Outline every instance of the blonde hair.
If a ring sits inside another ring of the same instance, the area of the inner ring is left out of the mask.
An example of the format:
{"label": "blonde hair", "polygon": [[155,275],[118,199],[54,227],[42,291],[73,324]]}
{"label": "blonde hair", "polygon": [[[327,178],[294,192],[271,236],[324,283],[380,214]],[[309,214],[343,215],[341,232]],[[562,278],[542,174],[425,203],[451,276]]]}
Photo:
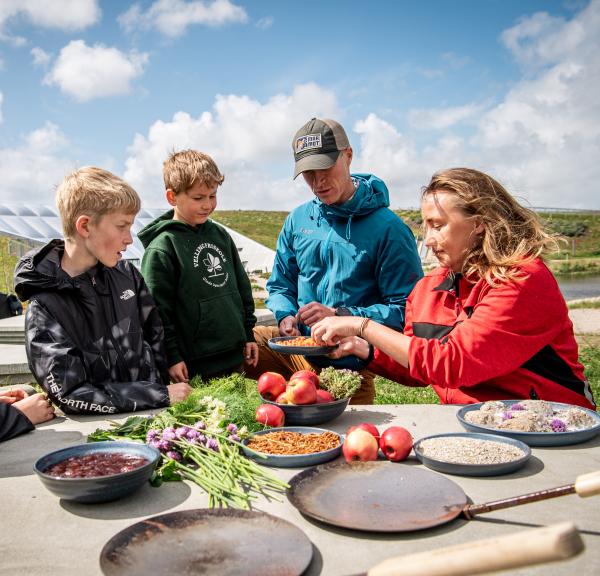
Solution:
{"label": "blonde hair", "polygon": [[65,177],[57,189],[56,196],[56,203],[60,214],[65,238],[72,238],[76,233],[75,223],[79,216],[86,215],[96,222],[103,216],[109,213],[120,212],[127,214],[137,214],[141,206],[141,201],[136,191],[123,180],[110,172],[100,168],[90,166],[81,168]]}
{"label": "blonde hair", "polygon": [[477,218],[484,225],[484,231],[477,242],[468,251],[461,270],[464,276],[474,278],[484,278],[492,287],[503,281],[514,280],[522,276],[519,265],[557,250],[560,236],[545,232],[536,214],[531,210],[520,205],[512,195],[492,177],[477,170],[465,168],[453,168],[435,173],[429,183],[422,191],[422,199],[439,191],[452,194],[455,198],[455,206],[467,216]]}
{"label": "blonde hair", "polygon": [[198,181],[208,186],[220,185],[224,181],[224,177],[219,170],[213,159],[208,155],[195,150],[190,149],[172,153],[163,164],[163,178],[166,189],[171,189],[175,195],[179,194],[186,191],[190,188]]}

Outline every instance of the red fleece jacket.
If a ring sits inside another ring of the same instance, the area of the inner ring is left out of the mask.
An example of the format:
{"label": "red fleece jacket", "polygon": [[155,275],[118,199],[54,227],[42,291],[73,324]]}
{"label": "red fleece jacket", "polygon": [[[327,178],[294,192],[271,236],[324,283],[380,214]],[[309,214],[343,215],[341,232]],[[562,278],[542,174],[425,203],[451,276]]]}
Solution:
{"label": "red fleece jacket", "polygon": [[551,272],[539,258],[522,266],[525,277],[493,288],[483,280],[472,285],[459,275],[456,279],[447,269],[437,268],[416,284],[407,302],[405,334],[413,337],[409,347],[409,369],[405,368],[377,349],[369,368],[375,373],[409,386],[432,386],[443,403],[472,403],[490,400],[532,398],[573,404],[595,409],[595,403],[582,365],[578,360],[578,349],[565,301]]}

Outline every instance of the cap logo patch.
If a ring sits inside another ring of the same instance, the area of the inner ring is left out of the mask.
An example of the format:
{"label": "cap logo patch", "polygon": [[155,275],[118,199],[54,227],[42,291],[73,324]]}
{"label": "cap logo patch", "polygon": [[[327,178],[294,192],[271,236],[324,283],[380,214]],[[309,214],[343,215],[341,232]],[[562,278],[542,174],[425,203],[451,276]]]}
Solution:
{"label": "cap logo patch", "polygon": [[319,133],[302,136],[296,139],[295,148],[295,152],[298,153],[308,149],[314,149],[322,147],[322,135]]}

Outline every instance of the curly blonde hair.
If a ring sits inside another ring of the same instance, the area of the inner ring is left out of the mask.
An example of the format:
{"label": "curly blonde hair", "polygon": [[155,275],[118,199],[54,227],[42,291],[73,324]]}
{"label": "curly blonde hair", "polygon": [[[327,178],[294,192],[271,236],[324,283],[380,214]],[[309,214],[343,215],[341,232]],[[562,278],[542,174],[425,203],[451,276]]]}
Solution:
{"label": "curly blonde hair", "polygon": [[221,185],[224,181],[224,177],[219,170],[215,162],[209,155],[192,149],[172,153],[163,164],[163,178],[166,189],[170,189],[177,195],[188,190],[198,181],[207,186]]}
{"label": "curly blonde hair", "polygon": [[61,218],[64,235],[66,239],[72,239],[76,234],[76,219],[82,215],[88,215],[92,220],[97,222],[101,217],[109,213],[120,212],[127,214],[137,214],[141,206],[141,201],[136,191],[122,179],[108,171],[98,167],[88,166],[79,169],[66,176],[57,188],[56,195],[56,202]]}
{"label": "curly blonde hair", "polygon": [[463,275],[468,278],[484,278],[492,287],[503,281],[515,280],[523,276],[519,265],[558,250],[559,235],[546,233],[537,215],[531,210],[520,205],[506,189],[492,177],[482,172],[467,168],[453,168],[435,173],[427,186],[422,188],[422,200],[428,195],[443,191],[454,195],[456,199],[455,205],[468,217],[477,217],[484,226],[484,230],[478,242],[467,252],[462,268]]}

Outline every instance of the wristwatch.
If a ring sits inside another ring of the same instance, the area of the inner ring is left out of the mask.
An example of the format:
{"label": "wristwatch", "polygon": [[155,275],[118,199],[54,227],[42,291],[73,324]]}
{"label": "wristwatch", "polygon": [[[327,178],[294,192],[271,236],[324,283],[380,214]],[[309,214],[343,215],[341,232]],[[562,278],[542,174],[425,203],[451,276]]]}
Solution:
{"label": "wristwatch", "polygon": [[351,311],[348,308],[344,307],[337,307],[335,311],[335,316],[349,316],[353,315]]}

